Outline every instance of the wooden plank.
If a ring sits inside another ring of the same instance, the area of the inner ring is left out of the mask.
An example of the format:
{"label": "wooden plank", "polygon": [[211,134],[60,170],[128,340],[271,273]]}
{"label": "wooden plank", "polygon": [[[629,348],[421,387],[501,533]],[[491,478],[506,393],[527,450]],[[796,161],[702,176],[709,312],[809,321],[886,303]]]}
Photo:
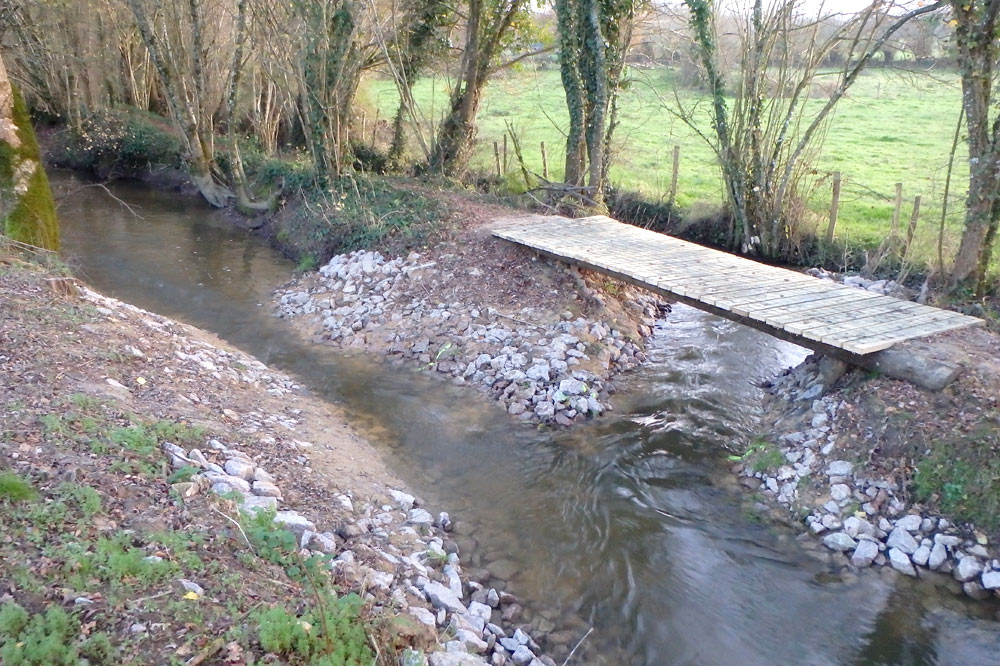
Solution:
{"label": "wooden plank", "polygon": [[870,324],[874,321],[884,321],[885,317],[903,313],[911,309],[910,304],[905,302],[878,304],[859,309],[855,308],[849,311],[842,311],[827,315],[821,315],[800,319],[794,322],[789,322],[783,325],[784,330],[794,334],[802,334],[806,331],[843,324],[854,324],[858,326],[865,326]]}
{"label": "wooden plank", "polygon": [[848,349],[853,353],[869,353],[911,337],[981,323],[976,319],[821,280],[617,222],[601,215],[575,220],[534,216],[526,222],[494,230],[494,235],[544,253],[664,293],[729,318],[753,324],[774,334],[789,337],[823,350]]}
{"label": "wooden plank", "polygon": [[731,311],[739,316],[753,316],[758,319],[762,314],[751,315],[751,313],[762,313],[771,308],[813,303],[837,297],[837,292],[830,290],[805,287],[799,290],[771,295],[764,293],[753,297],[739,298],[729,302],[720,301],[718,305]]}

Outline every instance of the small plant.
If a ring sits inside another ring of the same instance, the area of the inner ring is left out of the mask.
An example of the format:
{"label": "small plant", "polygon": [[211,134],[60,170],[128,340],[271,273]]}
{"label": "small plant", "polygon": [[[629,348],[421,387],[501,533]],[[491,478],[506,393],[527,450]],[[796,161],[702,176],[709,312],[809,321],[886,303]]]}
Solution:
{"label": "small plant", "polygon": [[748,463],[754,472],[763,473],[780,467],[785,461],[783,454],[772,444],[762,437],[756,437],[742,455],[732,455],[728,457],[730,461]]}
{"label": "small plant", "polygon": [[7,602],[0,609],[0,662],[7,666],[81,666],[88,663],[93,666],[110,665],[114,663],[114,651],[106,634],[96,634],[80,642],[80,625],[78,620],[58,606],[50,606],[44,613],[30,614],[17,603]]}
{"label": "small plant", "polygon": [[367,633],[360,614],[362,602],[358,596],[353,594],[338,598],[326,592],[320,592],[316,606],[299,618],[282,607],[275,607],[256,613],[257,634],[262,648],[268,652],[312,666],[368,666],[376,661],[369,646]]}
{"label": "small plant", "polygon": [[174,471],[168,478],[167,481],[170,484],[189,482],[200,470],[197,467],[186,465]]}
{"label": "small plant", "polygon": [[0,473],[0,501],[15,503],[29,501],[34,499],[39,495],[30,483],[15,473],[10,471],[4,471]]}

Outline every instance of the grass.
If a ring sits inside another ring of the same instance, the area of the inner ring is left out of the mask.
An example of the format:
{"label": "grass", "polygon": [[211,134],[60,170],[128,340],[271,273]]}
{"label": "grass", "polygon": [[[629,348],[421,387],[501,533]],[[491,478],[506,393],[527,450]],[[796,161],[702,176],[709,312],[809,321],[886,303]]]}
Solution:
{"label": "grass", "polygon": [[29,481],[24,479],[15,473],[10,471],[0,472],[0,501],[13,504],[32,500],[37,497],[37,493]]}
{"label": "grass", "polygon": [[[945,173],[952,136],[960,108],[961,90],[957,75],[935,71],[934,76],[870,69],[851,89],[848,96],[838,104],[821,154],[815,165],[815,191],[810,205],[824,231],[833,184],[829,174],[840,170],[843,180],[837,236],[841,241],[875,248],[885,237],[890,226],[896,182],[904,183],[901,225],[908,223],[914,194],[922,195],[921,213],[911,254],[918,261],[934,263]],[[616,161],[611,171],[611,182],[621,189],[641,192],[647,199],[662,200],[669,190],[672,146],[681,147],[677,205],[693,217],[717,207],[723,196],[717,161],[708,146],[690,128],[663,109],[673,98],[672,73],[667,69],[631,70],[632,83],[622,96],[619,128],[616,134]],[[511,121],[520,136],[529,168],[541,174],[540,141],[546,142],[550,174],[559,179],[564,158],[565,102],[557,70],[513,72],[493,80],[487,88],[478,118],[478,144],[472,165],[484,171],[493,172],[492,142],[502,139],[506,121]],[[962,223],[962,201],[968,170],[962,148],[956,157],[947,225],[946,253],[954,252]],[[418,80],[413,94],[428,120],[438,120],[447,106],[447,80],[439,78]],[[385,118],[395,111],[398,96],[392,81],[370,80],[370,96]],[[699,94],[689,90],[677,91],[686,105],[699,100]],[[808,108],[815,110],[823,100],[813,99]]]}
{"label": "grass", "polygon": [[[0,604],[0,664],[7,666],[108,666],[120,664],[181,663],[222,639],[229,654],[267,655],[263,661],[312,666],[368,666],[377,663],[369,634],[380,630],[360,596],[338,594],[326,570],[330,556],[301,557],[295,535],[273,523],[273,512],[241,517],[241,530],[165,527],[179,521],[155,516],[181,502],[168,500],[167,484],[190,477],[193,468],[181,468],[165,479],[157,474],[168,466],[158,443],[169,440],[188,447],[203,442],[207,435],[203,429],[168,419],[142,419],[114,403],[76,394],[50,404],[51,411],[36,419],[42,445],[79,456],[101,443],[100,453],[85,457],[87,483],[68,482],[41,475],[35,484],[31,476],[0,470],[0,560],[11,565],[0,570],[0,587],[15,593]],[[184,589],[177,581],[182,578],[199,581],[206,588],[205,599]],[[208,508],[183,505],[189,522],[204,523]],[[139,476],[123,483],[117,472],[123,458]],[[119,521],[131,512],[143,517],[129,527]],[[146,520],[161,527],[143,530]],[[86,599],[84,603],[66,604],[66,599]],[[127,489],[124,496],[110,486]],[[229,511],[224,500],[213,500]],[[177,652],[171,661],[162,657]]]}
{"label": "grass", "polygon": [[996,457],[996,451],[1000,444],[1000,432],[994,431],[981,439],[965,443],[960,447],[956,447],[954,442],[942,442],[934,446],[926,456],[918,462],[913,479],[914,494],[919,501],[935,503],[947,514],[963,521],[968,521],[991,532],[1000,531],[1000,461]]}
{"label": "grass", "polygon": [[777,446],[768,441],[764,437],[758,436],[748,445],[746,451],[741,455],[733,455],[728,458],[734,462],[740,462],[750,466],[753,471],[759,473],[765,473],[776,469],[785,463],[785,458]]}

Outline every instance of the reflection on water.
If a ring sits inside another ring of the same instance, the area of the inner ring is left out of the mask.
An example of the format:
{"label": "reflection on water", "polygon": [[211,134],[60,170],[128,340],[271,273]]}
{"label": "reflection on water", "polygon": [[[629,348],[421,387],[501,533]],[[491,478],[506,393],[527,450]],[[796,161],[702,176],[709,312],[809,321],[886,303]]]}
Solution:
{"label": "reflection on water", "polygon": [[[570,646],[594,626],[573,662],[579,664],[681,664],[928,665],[1000,663],[1000,638],[984,607],[964,602],[936,582],[917,583],[870,571],[854,582],[837,582],[800,546],[795,534],[757,524],[743,514],[744,495],[731,485],[725,457],[751,434],[757,415],[759,381],[803,357],[803,351],[755,331],[679,306],[657,332],[646,368],[629,376],[610,416],[567,432],[551,432],[514,422],[477,394],[410,370],[298,342],[270,312],[270,292],[290,276],[291,265],[200,203],[123,184],[115,194],[137,206],[144,219],[135,218],[97,189],[81,190],[62,204],[65,252],[82,276],[103,292],[206,329],[300,379],[314,391],[340,403],[416,492],[447,507],[460,526],[456,537],[468,567],[485,576],[491,571],[510,580],[511,590],[526,600],[530,625],[564,633],[559,638]],[[54,180],[64,190],[72,188],[64,175]]]}

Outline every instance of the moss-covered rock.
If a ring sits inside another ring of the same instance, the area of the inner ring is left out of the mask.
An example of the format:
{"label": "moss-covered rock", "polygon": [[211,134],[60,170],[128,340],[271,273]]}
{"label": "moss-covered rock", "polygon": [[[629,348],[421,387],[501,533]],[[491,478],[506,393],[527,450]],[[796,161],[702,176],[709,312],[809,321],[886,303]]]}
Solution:
{"label": "moss-covered rock", "polygon": [[17,241],[56,251],[59,245],[58,219],[49,183],[41,162],[39,146],[23,99],[17,90],[8,82],[5,70],[0,62],[0,227],[5,235]]}

